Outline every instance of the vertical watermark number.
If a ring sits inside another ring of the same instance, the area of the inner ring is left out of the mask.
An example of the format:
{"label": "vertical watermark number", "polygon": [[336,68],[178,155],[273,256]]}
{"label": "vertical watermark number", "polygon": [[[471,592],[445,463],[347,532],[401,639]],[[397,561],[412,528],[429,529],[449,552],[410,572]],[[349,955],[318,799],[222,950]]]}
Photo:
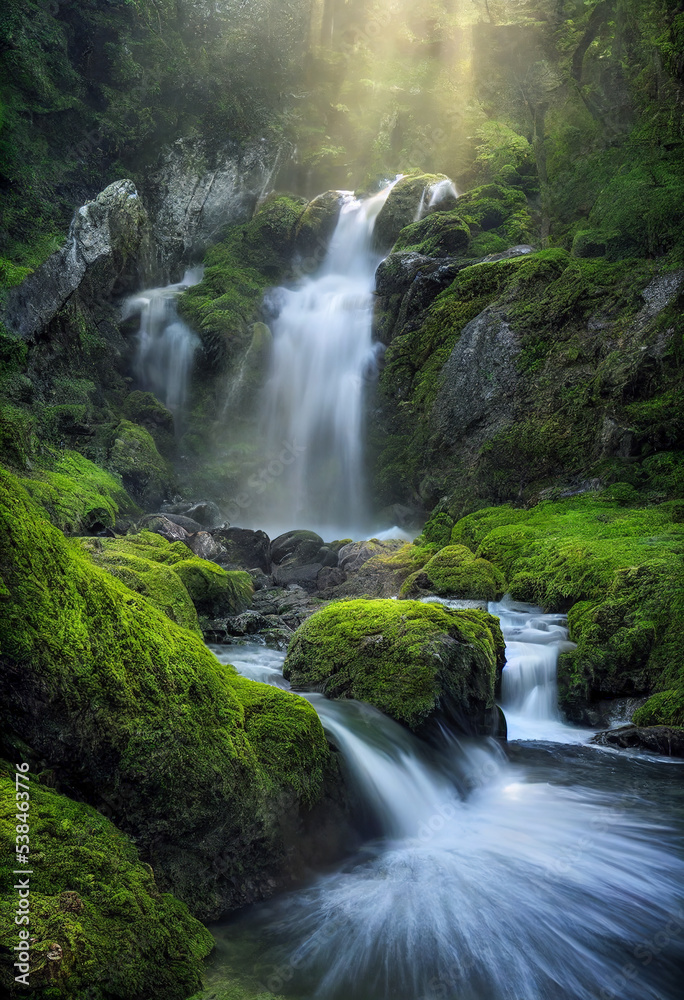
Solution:
{"label": "vertical watermark number", "polygon": [[17,878],[13,888],[17,894],[17,902],[14,921],[17,928],[18,941],[13,948],[15,957],[14,966],[17,971],[15,981],[29,987],[30,953],[30,876],[34,873],[29,868],[30,842],[29,834],[30,828],[30,820],[29,763],[16,764],[15,781],[16,826],[15,855],[17,867],[13,873]]}

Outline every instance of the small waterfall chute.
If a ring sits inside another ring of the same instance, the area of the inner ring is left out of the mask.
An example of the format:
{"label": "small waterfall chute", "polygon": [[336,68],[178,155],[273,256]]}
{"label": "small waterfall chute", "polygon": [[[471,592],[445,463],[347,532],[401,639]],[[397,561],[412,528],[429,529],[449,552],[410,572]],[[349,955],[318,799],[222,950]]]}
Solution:
{"label": "small waterfall chute", "polygon": [[195,352],[200,342],[198,337],[178,315],[177,300],[179,293],[202,280],[203,267],[187,270],[181,282],[162,287],[140,291],[126,300],[122,316],[124,320],[136,315],[140,317],[136,351],[133,364],[134,372],[143,388],[154,393],[157,397],[174,415],[177,432],[182,421]]}

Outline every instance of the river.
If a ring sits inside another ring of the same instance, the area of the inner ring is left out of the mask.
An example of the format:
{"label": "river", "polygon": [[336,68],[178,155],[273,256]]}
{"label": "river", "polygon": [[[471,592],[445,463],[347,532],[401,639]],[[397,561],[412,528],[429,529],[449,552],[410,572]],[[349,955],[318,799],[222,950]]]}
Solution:
{"label": "river", "polygon": [[[212,986],[240,975],[273,993],[300,1000],[626,1000],[680,1000],[684,926],[684,792],[682,764],[644,754],[617,752],[587,744],[591,732],[564,724],[555,705],[555,661],[568,636],[563,616],[542,614],[537,608],[503,603],[489,608],[500,617],[508,647],[501,694],[509,725],[509,743],[467,739],[444,729],[440,747],[429,747],[371,706],[351,701],[332,702],[317,694],[306,695],[318,712],[329,737],[342,751],[346,776],[372,818],[373,837],[332,870],[315,873],[298,889],[256,906],[213,928],[217,944],[208,973]],[[253,679],[288,687],[281,674],[284,654],[260,645],[212,647],[219,658]]]}

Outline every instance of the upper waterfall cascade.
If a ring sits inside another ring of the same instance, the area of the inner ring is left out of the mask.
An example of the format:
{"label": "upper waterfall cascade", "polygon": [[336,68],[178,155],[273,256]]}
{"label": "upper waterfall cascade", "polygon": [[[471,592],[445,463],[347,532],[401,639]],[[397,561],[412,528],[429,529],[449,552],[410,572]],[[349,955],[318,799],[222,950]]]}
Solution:
{"label": "upper waterfall cascade", "polygon": [[392,186],[363,201],[341,192],[342,206],[327,256],[318,271],[293,289],[278,289],[280,310],[273,326],[274,344],[269,377],[264,391],[265,437],[270,449],[290,448],[294,458],[277,483],[265,521],[280,530],[303,526],[333,535],[363,531],[367,520],[364,484],[362,433],[365,386],[375,374],[378,348],[371,339],[373,279],[380,256],[371,248],[374,223]]}

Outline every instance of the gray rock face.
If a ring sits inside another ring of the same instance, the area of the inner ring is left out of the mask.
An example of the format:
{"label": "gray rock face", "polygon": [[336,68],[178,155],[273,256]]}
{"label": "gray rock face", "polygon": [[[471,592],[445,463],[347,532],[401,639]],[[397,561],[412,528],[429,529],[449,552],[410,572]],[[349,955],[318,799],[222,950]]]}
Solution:
{"label": "gray rock face", "polygon": [[431,416],[433,422],[445,441],[457,443],[467,434],[470,444],[474,447],[508,423],[513,417],[514,396],[518,380],[515,368],[515,361],[520,349],[518,337],[501,315],[489,307],[467,324],[442,371],[442,386],[435,402]]}
{"label": "gray rock face", "polygon": [[135,270],[138,262],[144,255],[150,239],[149,219],[132,180],[122,180],[109,185],[95,199],[79,208],[75,214],[66,243],[20,285],[9,292],[1,319],[10,330],[26,339],[32,338],[49,323],[71,295],[78,290],[85,292],[86,297],[108,299],[125,271]]}
{"label": "gray rock face", "polygon": [[202,141],[181,138],[165,151],[159,168],[149,176],[143,194],[154,226],[156,269],[162,280],[171,280],[171,276],[181,268],[199,258],[208,245],[218,240],[223,229],[228,225],[242,221],[250,216],[259,198],[267,192],[279,163],[279,151],[264,143],[256,143],[242,151],[231,145],[215,153],[210,153]]}

